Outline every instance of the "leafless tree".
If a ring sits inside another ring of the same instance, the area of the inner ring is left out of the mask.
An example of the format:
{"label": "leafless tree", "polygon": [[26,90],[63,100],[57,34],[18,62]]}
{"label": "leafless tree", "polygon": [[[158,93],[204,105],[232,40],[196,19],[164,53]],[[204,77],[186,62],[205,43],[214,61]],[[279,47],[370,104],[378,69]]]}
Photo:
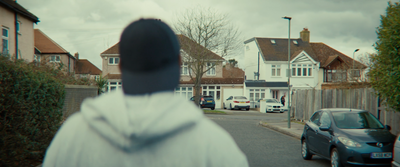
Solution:
{"label": "leafless tree", "polygon": [[213,69],[218,63],[222,63],[220,57],[215,54],[218,54],[222,57],[229,55],[233,52],[237,51],[241,46],[238,37],[239,35],[238,28],[230,23],[226,14],[222,14],[210,8],[197,7],[189,9],[177,16],[177,20],[174,28],[179,37],[182,49],[181,53],[183,64],[188,67],[190,78],[194,81],[195,97],[196,104],[199,104],[200,96],[201,80],[204,74]]}

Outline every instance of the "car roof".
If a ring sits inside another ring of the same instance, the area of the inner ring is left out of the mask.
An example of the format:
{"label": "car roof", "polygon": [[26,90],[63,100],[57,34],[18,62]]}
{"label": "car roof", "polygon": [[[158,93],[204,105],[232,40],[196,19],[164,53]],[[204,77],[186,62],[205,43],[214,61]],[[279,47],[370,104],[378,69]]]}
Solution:
{"label": "car roof", "polygon": [[352,112],[356,113],[363,112],[369,112],[367,111],[362,109],[358,109],[342,108],[323,108],[325,109],[321,109],[320,111],[335,112]]}

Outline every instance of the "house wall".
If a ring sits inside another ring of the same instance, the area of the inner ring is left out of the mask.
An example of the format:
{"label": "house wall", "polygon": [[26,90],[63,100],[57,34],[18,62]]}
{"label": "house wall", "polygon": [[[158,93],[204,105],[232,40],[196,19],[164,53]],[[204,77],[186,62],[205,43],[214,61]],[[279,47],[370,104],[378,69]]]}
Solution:
{"label": "house wall", "polygon": [[[33,61],[34,49],[34,37],[33,28],[34,24],[33,21],[32,21],[21,15],[18,15],[18,20],[20,23],[20,32],[18,36],[18,40],[19,58],[23,58],[24,59],[28,62],[32,62]],[[9,54],[15,56],[15,50],[16,46],[15,41],[15,12],[12,11],[2,6],[0,6],[0,23],[1,27],[4,27],[8,28],[9,32],[9,38],[8,36],[9,44],[8,42],[9,48]],[[0,46],[0,49],[2,49],[2,42]]]}
{"label": "house wall", "polygon": [[119,55],[118,54],[115,54],[111,55],[101,55],[102,61],[102,72],[103,76],[107,75],[108,74],[121,74],[120,70],[117,64],[110,65],[109,63],[109,59],[107,58],[114,57],[119,57]]}
{"label": "house wall", "polygon": [[[216,62],[215,69],[216,67],[215,71],[216,75],[207,75],[206,73],[201,77],[204,78],[222,78],[223,76],[223,67],[222,62]],[[189,81],[190,79],[190,75],[181,75],[181,76],[180,80],[183,81]],[[196,77],[195,76],[192,72],[192,77]]]}
{"label": "house wall", "polygon": [[[60,62],[64,64],[64,70],[67,71],[68,71],[68,62],[69,64],[69,70],[70,68],[69,72],[74,72],[75,66],[75,62],[76,60],[68,56],[68,54],[41,54],[40,57],[41,57],[40,59],[41,61],[45,61],[50,63],[49,60],[50,62],[50,57],[54,55],[60,55]],[[69,63],[68,61],[69,59]]]}
{"label": "house wall", "polygon": [[[259,50],[257,45],[255,41],[253,41],[248,43],[244,45],[245,63],[244,70],[245,72],[246,80],[255,80],[257,79],[254,74],[254,72],[257,72],[258,64],[258,54]],[[262,56],[260,56],[260,65],[263,64],[263,60]],[[260,75],[261,73],[260,80],[263,74],[263,73],[260,66]]]}

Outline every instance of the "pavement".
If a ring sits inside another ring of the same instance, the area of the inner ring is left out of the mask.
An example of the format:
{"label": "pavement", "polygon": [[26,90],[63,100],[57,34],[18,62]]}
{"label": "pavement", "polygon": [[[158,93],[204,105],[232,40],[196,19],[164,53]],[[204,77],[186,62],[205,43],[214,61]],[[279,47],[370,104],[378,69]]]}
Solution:
{"label": "pavement", "polygon": [[280,122],[266,122],[260,121],[260,125],[276,131],[290,136],[296,138],[300,140],[304,129],[304,123],[296,121],[291,121],[290,126],[290,128],[288,128],[288,124],[287,120],[283,120]]}

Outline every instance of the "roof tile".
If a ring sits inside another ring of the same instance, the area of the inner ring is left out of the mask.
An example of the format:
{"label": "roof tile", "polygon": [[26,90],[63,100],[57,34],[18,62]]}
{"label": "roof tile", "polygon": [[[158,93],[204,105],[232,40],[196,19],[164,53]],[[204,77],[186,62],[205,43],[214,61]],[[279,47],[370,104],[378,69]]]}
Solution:
{"label": "roof tile", "polygon": [[96,75],[100,75],[102,71],[94,65],[89,61],[86,59],[78,59],[76,63],[75,70],[75,74],[85,74]]}

